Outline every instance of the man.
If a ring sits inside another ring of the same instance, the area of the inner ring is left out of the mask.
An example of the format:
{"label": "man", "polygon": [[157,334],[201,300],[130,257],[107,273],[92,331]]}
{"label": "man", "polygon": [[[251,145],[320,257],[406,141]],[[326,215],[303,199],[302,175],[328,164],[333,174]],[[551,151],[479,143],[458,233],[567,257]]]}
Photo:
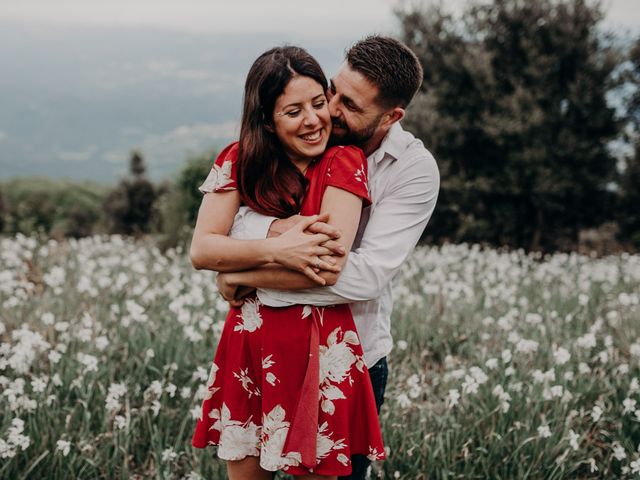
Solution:
{"label": "man", "polygon": [[[379,410],[382,403],[387,377],[386,358],[393,346],[390,330],[390,319],[392,307],[391,281],[417,243],[435,207],[439,188],[439,174],[434,158],[415,137],[402,129],[399,122],[404,116],[406,108],[422,83],[422,69],[416,55],[401,42],[388,37],[372,36],[357,43],[347,51],[345,61],[331,81],[328,97],[330,113],[333,125],[332,143],[359,146],[368,158],[368,174],[372,205],[364,209],[352,251],[335,285],[313,289],[293,291],[264,290],[275,306],[295,304],[327,305],[349,303],[360,337]],[[237,238],[263,238],[286,231],[299,221],[299,217],[281,220],[262,216],[243,207],[236,217],[232,234]],[[369,462],[364,456],[354,456],[352,479],[363,479]],[[327,224],[315,224],[312,231],[331,231]]]}

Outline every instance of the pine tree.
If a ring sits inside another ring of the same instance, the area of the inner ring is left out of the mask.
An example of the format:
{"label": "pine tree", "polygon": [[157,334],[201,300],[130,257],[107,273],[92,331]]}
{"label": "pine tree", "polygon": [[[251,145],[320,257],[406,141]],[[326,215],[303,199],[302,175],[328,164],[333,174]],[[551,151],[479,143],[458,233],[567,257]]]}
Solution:
{"label": "pine tree", "polygon": [[631,243],[635,248],[640,249],[640,37],[630,51],[629,58],[631,68],[629,72],[629,82],[635,90],[628,103],[627,114],[631,129],[631,135],[634,147],[633,154],[626,159],[625,169],[621,176],[618,205],[616,210],[618,222],[620,227],[620,240],[624,243]]}
{"label": "pine tree", "polygon": [[130,177],[122,180],[115,189],[110,192],[105,200],[104,207],[110,219],[110,232],[131,235],[138,235],[150,232],[155,212],[155,206],[158,195],[155,187],[146,177],[146,166],[142,155],[138,152],[132,152],[129,164]]}
{"label": "pine tree", "polygon": [[459,20],[439,8],[398,12],[403,28],[403,39],[418,55],[425,69],[425,80],[420,94],[409,111],[407,125],[433,150],[441,168],[442,188],[439,206],[430,229],[456,241],[484,241],[534,249],[554,249],[575,241],[580,228],[597,225],[604,220],[609,194],[605,187],[615,172],[615,160],[606,145],[619,131],[620,125],[606,99],[607,94],[616,84],[614,69],[620,62],[619,54],[599,28],[603,15],[599,3],[580,0],[495,0],[490,3],[471,4]]}

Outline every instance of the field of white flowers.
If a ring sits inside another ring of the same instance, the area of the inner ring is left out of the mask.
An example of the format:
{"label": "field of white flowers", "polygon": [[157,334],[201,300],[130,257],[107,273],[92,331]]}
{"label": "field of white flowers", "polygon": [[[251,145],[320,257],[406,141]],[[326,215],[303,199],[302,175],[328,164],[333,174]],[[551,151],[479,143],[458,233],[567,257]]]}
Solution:
{"label": "field of white flowers", "polygon": [[[461,246],[417,249],[395,282],[394,351],[389,358],[390,374],[382,420],[389,459],[373,468],[372,478],[440,479],[508,479],[639,478],[640,467],[640,256],[622,255],[598,259],[575,255],[538,256]],[[139,243],[118,237],[97,237],[61,243],[18,236],[0,241],[0,479],[224,478],[224,470],[211,450],[194,450],[189,443],[206,385],[210,364],[227,309],[217,294],[213,273],[194,271],[183,251],[160,252],[151,242]]]}

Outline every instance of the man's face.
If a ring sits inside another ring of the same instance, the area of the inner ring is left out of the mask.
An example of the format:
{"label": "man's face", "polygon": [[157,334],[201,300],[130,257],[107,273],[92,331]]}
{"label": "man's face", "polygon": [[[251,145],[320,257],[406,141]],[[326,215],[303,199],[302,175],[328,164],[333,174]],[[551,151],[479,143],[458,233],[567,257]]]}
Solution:
{"label": "man's face", "polygon": [[344,62],[331,80],[328,94],[329,104],[329,110],[333,126],[331,144],[350,144],[358,146],[364,149],[365,144],[380,133],[378,129],[385,110],[377,104],[376,100],[379,89],[360,73],[350,68],[347,62]]}

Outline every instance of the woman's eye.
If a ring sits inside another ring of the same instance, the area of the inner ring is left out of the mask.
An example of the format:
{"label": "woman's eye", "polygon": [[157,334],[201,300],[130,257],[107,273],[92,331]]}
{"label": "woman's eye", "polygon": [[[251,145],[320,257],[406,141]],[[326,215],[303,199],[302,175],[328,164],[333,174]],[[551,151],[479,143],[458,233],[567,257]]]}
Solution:
{"label": "woman's eye", "polygon": [[286,115],[291,118],[295,118],[300,112],[300,110],[294,110],[286,112],[285,111],[285,115]]}
{"label": "woman's eye", "polygon": [[326,102],[327,101],[323,100],[318,102],[314,104],[313,103],[314,108],[319,109],[323,108],[325,106]]}

